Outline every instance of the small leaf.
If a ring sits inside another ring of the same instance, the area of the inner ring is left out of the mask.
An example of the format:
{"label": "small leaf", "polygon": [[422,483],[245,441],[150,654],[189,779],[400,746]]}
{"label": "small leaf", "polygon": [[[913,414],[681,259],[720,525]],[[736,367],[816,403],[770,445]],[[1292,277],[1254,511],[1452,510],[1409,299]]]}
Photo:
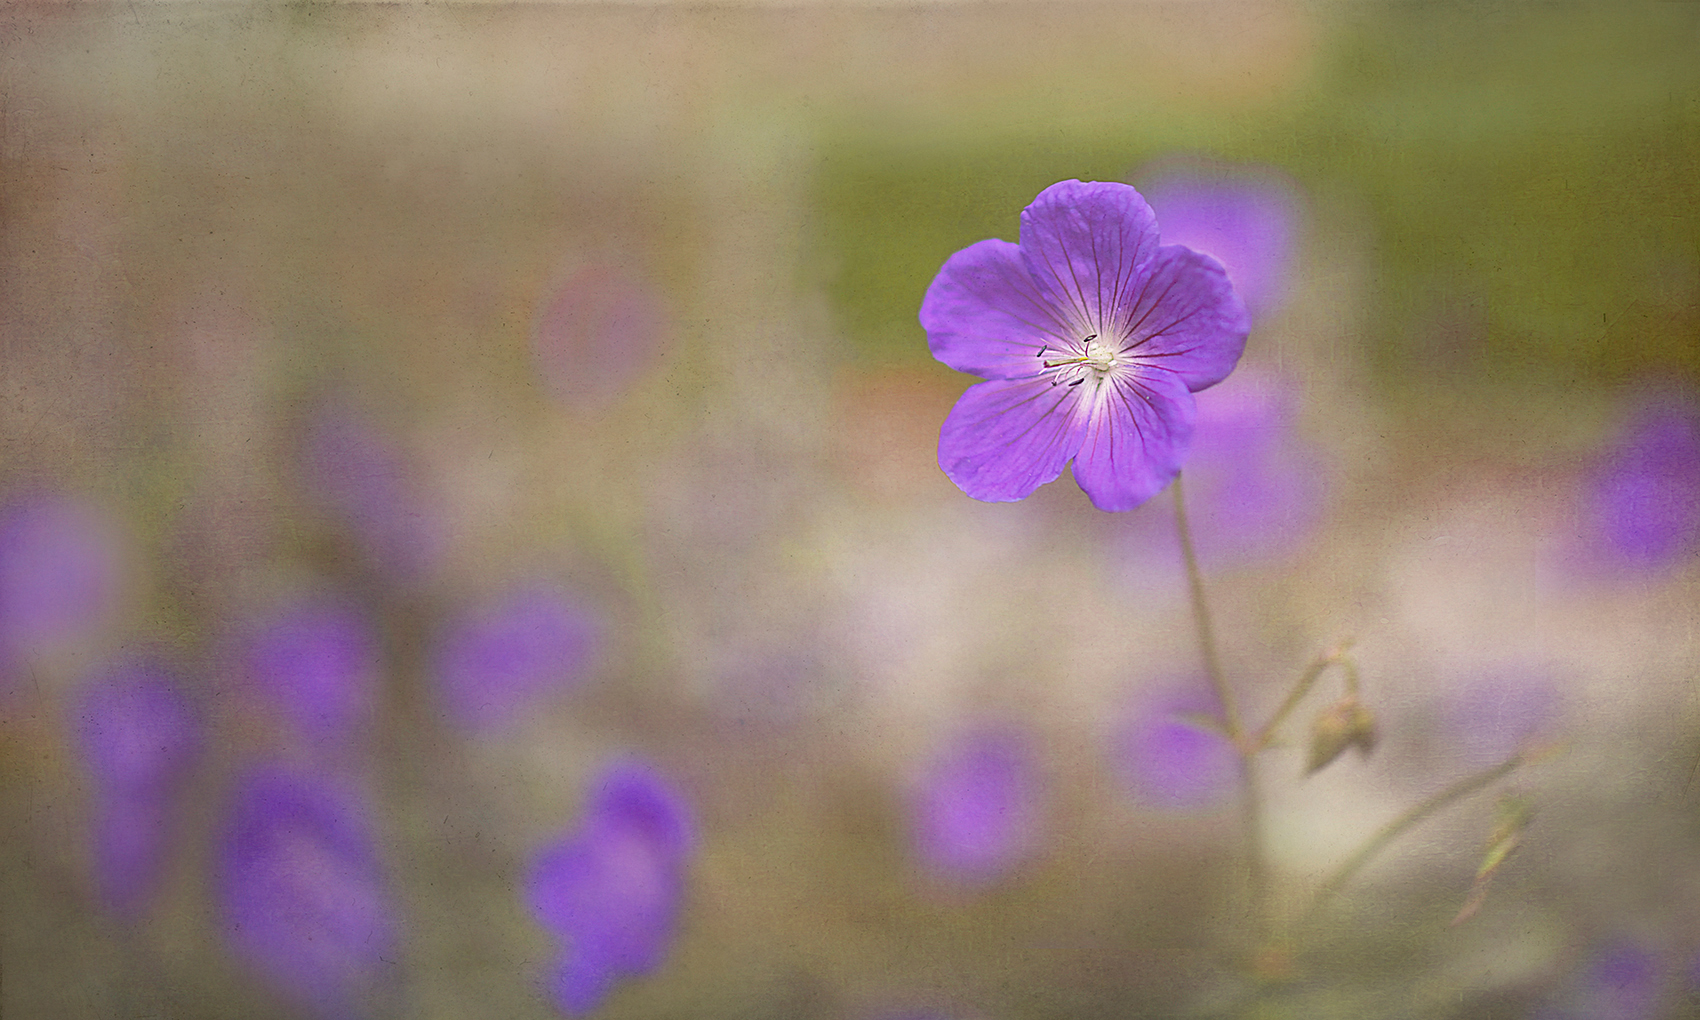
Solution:
{"label": "small leaf", "polygon": [[1534,810],[1526,798],[1509,794],[1502,799],[1498,807],[1495,824],[1488,841],[1487,848],[1468,897],[1451,924],[1457,925],[1473,916],[1484,902],[1494,876],[1520,844],[1523,832],[1532,820]]}

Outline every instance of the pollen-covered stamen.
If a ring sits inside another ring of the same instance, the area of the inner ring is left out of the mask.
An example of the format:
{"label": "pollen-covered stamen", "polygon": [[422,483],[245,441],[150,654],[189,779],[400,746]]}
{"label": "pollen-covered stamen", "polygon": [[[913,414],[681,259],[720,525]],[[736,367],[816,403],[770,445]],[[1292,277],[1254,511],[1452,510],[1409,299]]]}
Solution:
{"label": "pollen-covered stamen", "polygon": [[[1065,383],[1071,386],[1077,385],[1089,378],[1102,378],[1122,362],[1121,351],[1095,332],[1084,337],[1068,350],[1042,347],[1038,353],[1044,367],[1053,373],[1052,385]],[[1060,356],[1046,359],[1047,353],[1053,353]]]}

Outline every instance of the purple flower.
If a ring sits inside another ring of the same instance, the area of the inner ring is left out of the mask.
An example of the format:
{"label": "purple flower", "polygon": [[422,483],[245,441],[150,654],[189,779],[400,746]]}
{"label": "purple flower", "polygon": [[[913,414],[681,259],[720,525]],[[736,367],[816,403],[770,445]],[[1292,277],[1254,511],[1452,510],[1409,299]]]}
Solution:
{"label": "purple flower", "polygon": [[137,660],[114,665],[84,689],[77,707],[78,742],[92,779],[93,857],[96,882],[102,901],[117,915],[132,920],[143,911],[160,883],[170,841],[171,828],[185,785],[202,751],[202,723],[170,674],[155,663]]}
{"label": "purple flower", "polygon": [[440,521],[429,512],[404,457],[361,413],[334,401],[318,411],[307,432],[303,454],[304,475],[329,512],[352,534],[361,552],[379,568],[401,578],[412,578],[424,573],[439,556],[443,542]]}
{"label": "purple flower", "polygon": [[218,849],[218,890],[228,943],[233,951],[276,990],[328,1016],[354,1015],[379,986],[383,966],[394,958],[395,920],[367,820],[356,801],[344,790],[318,777],[267,768],[252,772],[238,783]]}
{"label": "purple flower", "polygon": [[1112,758],[1133,794],[1142,804],[1170,810],[1202,809],[1214,806],[1231,792],[1238,778],[1238,757],[1228,739],[1205,720],[1221,717],[1217,699],[1200,686],[1179,685],[1166,687],[1143,697],[1112,738]]}
{"label": "purple flower", "polygon": [[1668,967],[1661,955],[1633,941],[1616,941],[1595,948],[1584,969],[1578,972],[1556,999],[1537,1015],[1542,1020],[1649,1020],[1667,1015]]}
{"label": "purple flower", "polygon": [[1169,161],[1144,168],[1136,177],[1161,226],[1163,242],[1182,245],[1217,259],[1223,266],[1254,318],[1276,307],[1285,297],[1296,227],[1301,215],[1295,186],[1276,172],[1265,168],[1221,166],[1198,161]]}
{"label": "purple flower", "polygon": [[118,603],[121,568],[119,539],[112,522],[91,506],[63,497],[48,495],[21,496],[0,507],[0,673],[38,655],[47,654],[90,637],[109,621]]}
{"label": "purple flower", "polygon": [[247,677],[290,717],[300,735],[315,743],[343,743],[371,718],[379,665],[376,641],[363,614],[340,599],[311,594],[281,608],[257,626],[246,643],[244,658]]}
{"label": "purple flower", "polygon": [[939,446],[940,467],[968,496],[987,501],[1017,501],[1058,476],[1072,459],[1075,479],[1099,510],[1129,510],[1163,489],[1179,471],[1191,438],[1195,411],[1192,393],[1220,382],[1236,366],[1249,329],[1248,317],[1219,263],[1180,246],[1160,246],[1157,221],[1143,198],[1129,185],[1066,181],[1047,188],[1022,212],[1019,245],[995,239],[978,242],[949,258],[923,299],[920,315],[934,357],[956,370],[987,377],[967,390],[944,421]]}
{"label": "purple flower", "polygon": [[1276,381],[1256,374],[1233,379],[1201,398],[1188,477],[1189,510],[1198,545],[1211,556],[1238,560],[1259,558],[1292,548],[1315,524],[1322,500],[1323,486],[1319,456],[1295,431],[1289,391]]}
{"label": "purple flower", "polygon": [[[1197,416],[1187,471],[1186,492],[1189,520],[1200,559],[1209,564],[1242,563],[1266,559],[1292,550],[1308,534],[1320,516],[1325,483],[1319,455],[1294,429],[1292,401],[1287,387],[1270,377],[1243,371],[1197,398]],[[1158,571],[1184,578],[1171,507],[1157,504],[1128,519],[1131,554],[1144,578]]]}
{"label": "purple flower", "polygon": [[543,306],[533,332],[533,349],[538,368],[554,397],[569,408],[594,409],[609,402],[653,359],[663,339],[666,319],[657,296],[644,284],[609,266],[592,265],[571,275]]}
{"label": "purple flower", "polygon": [[559,1008],[573,1016],[595,1010],[620,979],[643,976],[659,966],[672,942],[684,893],[688,857],[694,837],[684,797],[647,764],[626,761],[606,768],[597,779],[578,827],[539,850],[527,877],[525,896],[536,920],[567,945],[550,978],[551,993]]}
{"label": "purple flower", "polygon": [[1035,844],[1041,813],[1041,785],[1031,747],[1020,732],[1001,728],[983,728],[961,734],[942,748],[923,770],[911,799],[912,845],[922,867],[935,876],[955,883],[977,885],[997,880],[1028,855]]}
{"label": "purple flower", "polygon": [[1593,537],[1611,558],[1632,568],[1655,569],[1670,565],[1700,548],[1700,416],[1691,400],[1666,398],[1647,401],[1633,413],[1623,430],[1606,451],[1593,479],[1591,507]]}
{"label": "purple flower", "polygon": [[506,725],[547,693],[566,688],[583,678],[600,649],[603,628],[599,619],[581,606],[561,588],[547,584],[521,585],[466,611],[449,623],[436,651],[434,671],[442,699],[451,718],[468,729],[492,729]]}

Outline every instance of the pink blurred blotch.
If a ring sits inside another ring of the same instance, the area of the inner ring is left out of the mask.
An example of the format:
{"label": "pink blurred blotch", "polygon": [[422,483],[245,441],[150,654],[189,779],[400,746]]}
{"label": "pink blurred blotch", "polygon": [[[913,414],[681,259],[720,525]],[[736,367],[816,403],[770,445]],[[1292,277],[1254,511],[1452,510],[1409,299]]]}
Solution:
{"label": "pink blurred blotch", "polygon": [[533,330],[532,347],[538,369],[551,395],[564,406],[576,410],[595,410],[612,401],[656,359],[666,341],[667,315],[657,291],[643,278],[608,264],[593,264],[574,270],[542,304]]}
{"label": "pink blurred blotch", "polygon": [[116,616],[121,596],[124,552],[119,529],[110,517],[92,505],[70,497],[47,492],[17,493],[0,506],[0,677],[12,682],[14,672],[36,658],[94,638]]}

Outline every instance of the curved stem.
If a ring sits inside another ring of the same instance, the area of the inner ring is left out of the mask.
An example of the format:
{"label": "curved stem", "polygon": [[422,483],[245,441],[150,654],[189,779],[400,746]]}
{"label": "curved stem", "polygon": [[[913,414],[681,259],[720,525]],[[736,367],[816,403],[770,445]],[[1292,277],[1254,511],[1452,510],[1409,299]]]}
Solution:
{"label": "curved stem", "polygon": [[1252,925],[1258,941],[1263,941],[1270,931],[1269,886],[1263,843],[1262,802],[1253,759],[1259,749],[1248,739],[1233,690],[1228,684],[1218,656],[1212,623],[1186,511],[1181,478],[1178,474],[1173,484],[1177,531],[1187,574],[1192,608],[1205,666],[1212,687],[1221,705],[1227,734],[1238,755],[1241,787],[1240,808],[1245,841],[1246,865]]}
{"label": "curved stem", "polygon": [[1524,755],[1520,752],[1485,770],[1466,776],[1412,807],[1379,829],[1319,887],[1297,925],[1301,931],[1313,922],[1327,902],[1378,853],[1394,840],[1440,809],[1488,786],[1517,768],[1524,760]]}
{"label": "curved stem", "polygon": [[1214,634],[1186,511],[1181,475],[1177,475],[1172,485],[1175,505],[1177,530],[1188,580],[1192,608],[1205,666],[1211,685],[1221,704],[1228,733],[1237,746],[1245,734],[1236,699],[1226,680],[1217,654]]}

